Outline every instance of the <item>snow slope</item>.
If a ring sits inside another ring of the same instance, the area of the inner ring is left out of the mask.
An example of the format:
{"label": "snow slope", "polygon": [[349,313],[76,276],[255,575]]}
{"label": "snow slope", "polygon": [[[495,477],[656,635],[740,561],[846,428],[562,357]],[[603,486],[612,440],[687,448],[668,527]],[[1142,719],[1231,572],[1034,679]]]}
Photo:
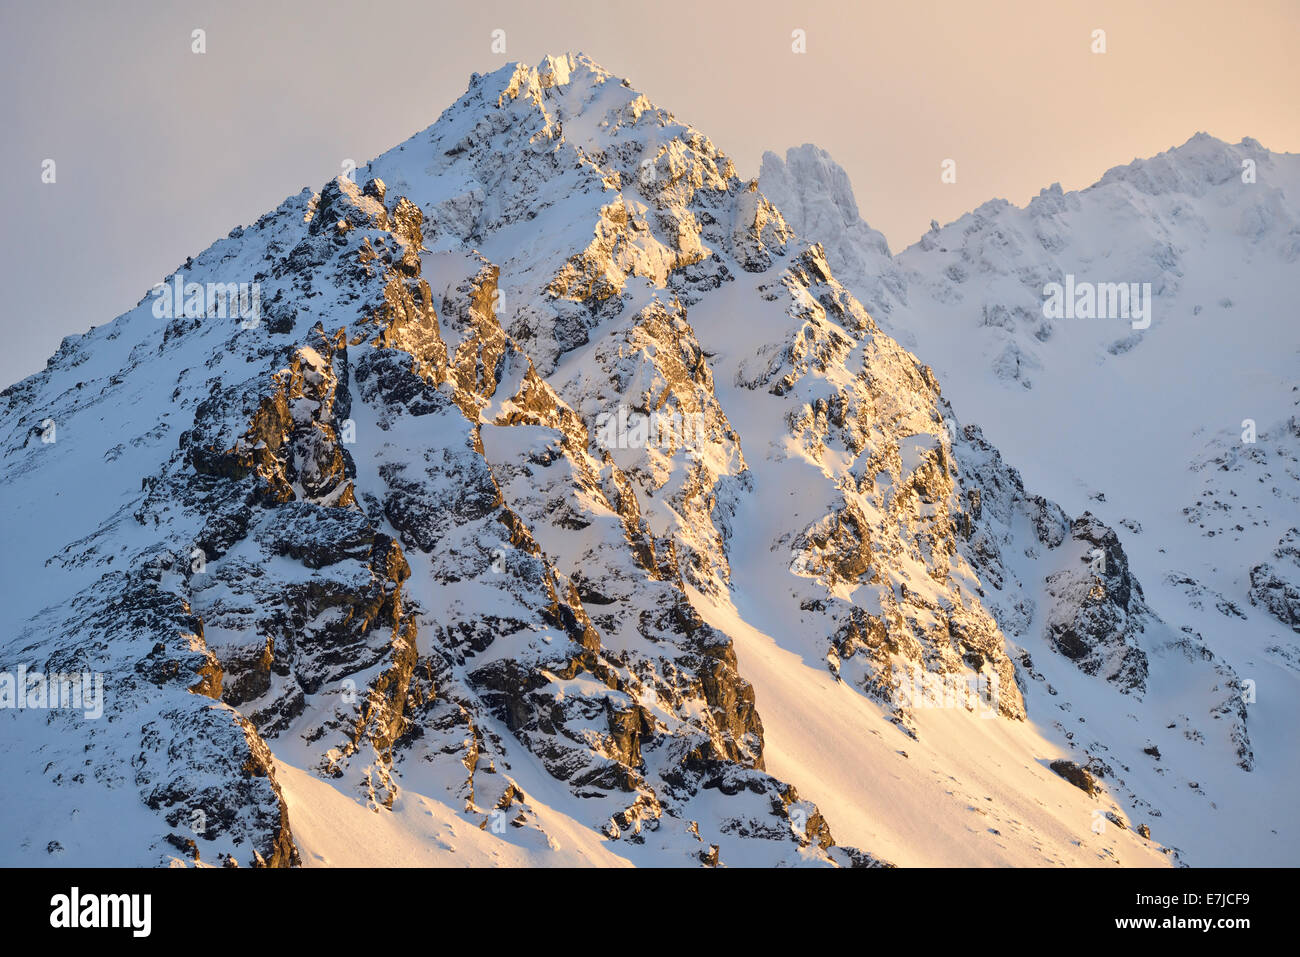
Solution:
{"label": "snow slope", "polygon": [[[1297,594],[1286,538],[1300,515],[1300,429],[1297,414],[1300,347],[1293,306],[1300,293],[1300,156],[1270,152],[1251,139],[1233,146],[1199,133],[1179,148],[1108,171],[1097,184],[1072,194],[1051,186],[1022,209],[993,200],[891,258],[871,242],[830,156],[810,145],[765,158],[761,185],[780,206],[794,189],[803,208],[836,207],[843,229],[827,214],[808,220],[809,238],[824,242],[829,260],[889,331],[934,367],[954,405],[1024,472],[1026,483],[1073,511],[1088,510],[1122,533],[1129,562],[1152,609],[1169,625],[1212,650],[1255,687],[1248,706],[1255,767],[1278,782],[1266,787],[1228,772],[1201,783],[1218,806],[1203,831],[1217,861],[1294,863],[1294,852],[1276,822],[1296,793],[1297,748],[1272,729],[1295,722],[1296,641],[1291,596]],[[1048,319],[1043,315],[1044,286],[1068,275],[1095,282],[1150,282],[1155,293],[1149,329],[1117,319]],[[1256,791],[1285,796],[1262,821],[1228,840],[1219,821],[1273,803]],[[830,170],[817,176],[790,174],[808,168]],[[1237,812],[1221,812],[1230,793]]]}
{"label": "snow slope", "polygon": [[[183,282],[259,284],[260,315],[159,315],[153,294],[110,324],[66,340],[45,371],[4,391],[4,530],[26,546],[6,553],[0,672],[86,670],[105,675],[105,719],[28,708],[1,710],[0,760],[9,815],[0,834],[4,863],[823,866],[1269,862],[1293,857],[1285,741],[1245,712],[1237,658],[1169,618],[1145,591],[1137,538],[1084,497],[1067,512],[1031,490],[926,367],[888,334],[902,306],[875,320],[840,279],[889,256],[887,246],[858,220],[846,179],[824,160],[786,183],[823,183],[829,197],[773,201],[706,138],[588,59],[564,55],[479,76],[436,123],[346,178],[299,194],[179,267]],[[1252,587],[1285,611],[1291,553],[1281,545]],[[847,260],[801,235],[841,224]],[[1286,717],[1282,701],[1260,698],[1267,719]],[[648,414],[690,427],[645,429]]]}

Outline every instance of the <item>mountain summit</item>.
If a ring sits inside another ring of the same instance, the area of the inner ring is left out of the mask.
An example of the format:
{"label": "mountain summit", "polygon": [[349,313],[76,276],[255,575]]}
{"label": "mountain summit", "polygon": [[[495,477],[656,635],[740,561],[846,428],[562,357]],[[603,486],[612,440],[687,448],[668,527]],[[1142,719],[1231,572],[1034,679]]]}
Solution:
{"label": "mountain summit", "polygon": [[[852,208],[843,180],[823,163],[832,202],[801,202],[796,225],[710,141],[586,58],[564,55],[479,76],[434,125],[347,176],[306,191],[193,257],[116,321],[64,341],[46,370],[4,391],[3,480],[10,548],[1,672],[102,677],[104,712],[29,706],[3,709],[0,759],[11,818],[0,845],[5,863],[288,865],[373,864],[830,865],[1163,862],[1221,854],[1200,837],[1208,800],[1163,782],[1261,775],[1237,673],[1199,638],[1168,626],[1147,601],[1117,531],[1089,511],[1073,517],[1026,486],[975,424],[960,425],[933,372],[886,333],[799,229]],[[1224,814],[1253,815],[1249,787],[1219,800]],[[889,249],[845,215],[838,221],[875,256]]]}

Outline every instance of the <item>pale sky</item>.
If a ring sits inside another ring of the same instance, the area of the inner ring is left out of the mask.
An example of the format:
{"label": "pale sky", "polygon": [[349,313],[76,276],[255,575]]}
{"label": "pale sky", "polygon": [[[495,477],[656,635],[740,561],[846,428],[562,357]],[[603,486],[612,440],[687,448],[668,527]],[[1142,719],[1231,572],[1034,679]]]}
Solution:
{"label": "pale sky", "polygon": [[[469,76],[519,59],[534,64],[548,53],[583,52],[709,137],[735,160],[742,176],[756,176],[762,151],[812,142],[828,150],[850,174],[864,219],[886,234],[895,252],[917,240],[933,218],[946,223],[994,196],[1022,204],[1053,181],[1070,190],[1090,185],[1108,168],[1179,145],[1200,129],[1233,143],[1249,135],[1274,151],[1300,152],[1300,0],[1126,2],[915,0],[888,3],[575,0],[496,2],[231,0],[179,4],[125,0],[103,3],[5,0],[0,8],[0,69],[6,93],[0,108],[7,171],[0,184],[5,220],[0,267],[4,287],[0,387],[40,370],[63,336],[101,325],[134,305],[158,281],[238,224],[247,224],[304,186],[319,188],[349,158],[361,164],[432,123],[466,88]],[[957,162],[957,183],[940,182],[941,162]],[[192,30],[206,30],[206,54],[191,52]],[[506,30],[506,54],[491,52],[493,29]],[[42,161],[56,160],[56,183],[41,183]],[[794,29],[806,31],[806,54],[791,52]],[[1106,30],[1106,53],[1091,52],[1096,29]]]}

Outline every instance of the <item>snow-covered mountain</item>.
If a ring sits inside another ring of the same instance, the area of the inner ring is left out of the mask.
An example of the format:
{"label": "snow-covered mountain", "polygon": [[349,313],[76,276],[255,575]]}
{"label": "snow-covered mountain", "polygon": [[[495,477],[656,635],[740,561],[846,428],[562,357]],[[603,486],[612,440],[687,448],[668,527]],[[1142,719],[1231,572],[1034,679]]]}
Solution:
{"label": "snow-covered mountain", "polygon": [[[890,333],[935,368],[948,396],[1022,470],[1028,483],[1073,511],[1088,509],[1123,534],[1131,566],[1145,586],[1147,602],[1166,621],[1228,662],[1255,690],[1248,706],[1257,773],[1267,765],[1283,779],[1273,787],[1294,802],[1300,754],[1285,734],[1270,734],[1295,723],[1300,585],[1295,547],[1300,521],[1300,248],[1300,155],[1270,152],[1252,139],[1232,146],[1200,132],[1179,148],[1108,171],[1093,187],[1067,194],[1054,184],[1021,209],[1001,200],[989,202],[892,257],[860,216],[842,170],[824,151],[809,145],[765,156],[759,184],[801,235],[823,242],[830,264]],[[1048,318],[1049,283],[1063,286],[1071,275],[1076,283],[1150,283],[1152,294],[1149,318]],[[1213,801],[1235,786],[1262,787],[1228,775],[1205,790]],[[1210,815],[1206,832],[1217,833],[1227,813]],[[1220,860],[1257,860],[1224,847]],[[1271,817],[1259,840],[1278,841]],[[1295,862],[1294,844],[1270,859]]]}
{"label": "snow-covered mountain", "polygon": [[[1089,500],[1069,514],[1025,484],[961,403],[861,305],[876,262],[898,307],[880,317],[896,330],[912,281],[857,215],[843,172],[811,155],[817,173],[759,190],[708,140],[584,57],[560,56],[479,76],[434,125],[347,177],[304,192],[188,260],[121,318],[64,342],[43,372],[5,390],[2,440],[6,591],[0,673],[101,675],[103,715],[37,706],[0,708],[1,863],[795,865],[1251,863],[1294,860],[1287,787],[1294,756],[1277,728],[1259,728],[1234,656],[1151,601],[1129,531]],[[1282,543],[1253,587],[1285,608],[1295,548]],[[222,297],[253,283],[237,311]]]}

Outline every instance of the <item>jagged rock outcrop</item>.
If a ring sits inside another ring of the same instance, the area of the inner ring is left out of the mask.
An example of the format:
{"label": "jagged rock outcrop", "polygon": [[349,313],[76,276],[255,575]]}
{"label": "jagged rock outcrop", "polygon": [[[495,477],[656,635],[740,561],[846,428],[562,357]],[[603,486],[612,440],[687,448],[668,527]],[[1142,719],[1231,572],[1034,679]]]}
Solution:
{"label": "jagged rock outcrop", "polygon": [[[969,509],[958,517],[965,554],[979,577],[979,595],[1004,633],[1031,720],[1047,721],[1078,758],[1109,767],[1107,786],[1127,791],[1142,812],[1161,799],[1182,805],[1173,777],[1224,782],[1216,800],[1181,809],[1173,826],[1181,846],[1221,832],[1227,791],[1241,798],[1238,820],[1283,813],[1269,792],[1234,776],[1291,763],[1280,751],[1263,760],[1248,731],[1257,670],[1278,667],[1289,681],[1300,658],[1290,637],[1288,556],[1279,540],[1300,497],[1290,303],[1296,296],[1296,192],[1300,171],[1293,155],[1269,151],[1249,137],[1233,145],[1201,133],[1163,154],[1112,169],[1091,187],[1070,193],[1055,183],[1023,208],[993,199],[895,255],[860,216],[846,175],[825,152],[808,145],[765,156],[760,184],[802,238],[822,244],[830,267],[889,333],[931,365],[968,424],[949,430]],[[1179,750],[1178,769],[1152,768],[1123,725],[1129,719],[1161,728],[1167,747]],[[1045,303],[1054,282],[1075,289],[1084,307],[1053,319]],[[1071,512],[1026,492],[1017,472],[1004,464],[994,444]],[[1087,308],[1087,296],[1118,286],[1127,294],[1117,310]],[[1125,720],[1110,721],[1102,704],[1111,689],[1130,703],[1112,703]],[[1250,334],[1224,338],[1221,331],[1231,317]],[[1273,852],[1258,844],[1253,858]]]}
{"label": "jagged rock outcrop", "polygon": [[[3,392],[6,499],[34,509],[52,487],[66,504],[33,540],[43,566],[5,611],[20,635],[0,661],[103,673],[109,722],[56,713],[59,737],[17,712],[0,753],[43,787],[34,825],[78,861],[97,860],[74,818],[91,775],[96,805],[131,820],[113,862],[281,865],[324,860],[319,837],[298,848],[293,813],[326,787],[385,822],[419,820],[420,840],[452,853],[486,845],[537,860],[625,861],[658,865],[885,865],[884,854],[836,843],[835,819],[769,767],[765,707],[736,640],[759,622],[835,689],[917,738],[916,675],[968,688],[954,707],[1023,726],[1036,669],[1024,646],[1045,635],[1068,661],[1141,692],[1152,650],[1136,637],[1152,620],[1114,531],[1031,495],[976,427],[959,428],[935,374],[891,338],[836,276],[827,248],[805,240],[766,194],[709,141],[585,58],[559,57],[478,77],[437,123],[357,172],[300,194],[191,259],[169,281],[258,283],[261,314],[157,316],[149,297],[113,323],[67,341],[44,372]],[[1246,755],[1245,713],[1233,708],[1234,674],[1217,670],[1219,716]],[[1100,547],[1111,568],[1091,580],[1076,552]],[[463,842],[427,837],[429,814]],[[35,849],[0,847],[2,859],[32,861]],[[1190,658],[1202,647],[1187,635],[1174,650]],[[58,441],[43,441],[44,419],[58,423]]]}
{"label": "jagged rock outcrop", "polygon": [[1283,536],[1273,554],[1271,562],[1263,562],[1249,569],[1251,603],[1262,607],[1284,624],[1300,634],[1300,531],[1293,527]]}
{"label": "jagged rock outcrop", "polygon": [[1149,662],[1136,637],[1143,629],[1142,618],[1151,617],[1142,600],[1141,587],[1133,580],[1117,534],[1087,512],[1071,523],[1070,535],[1076,550],[1082,549],[1078,568],[1066,568],[1047,577],[1047,593],[1059,602],[1046,624],[1050,642],[1056,650],[1087,674],[1099,674],[1124,690],[1141,693],[1145,688]]}

